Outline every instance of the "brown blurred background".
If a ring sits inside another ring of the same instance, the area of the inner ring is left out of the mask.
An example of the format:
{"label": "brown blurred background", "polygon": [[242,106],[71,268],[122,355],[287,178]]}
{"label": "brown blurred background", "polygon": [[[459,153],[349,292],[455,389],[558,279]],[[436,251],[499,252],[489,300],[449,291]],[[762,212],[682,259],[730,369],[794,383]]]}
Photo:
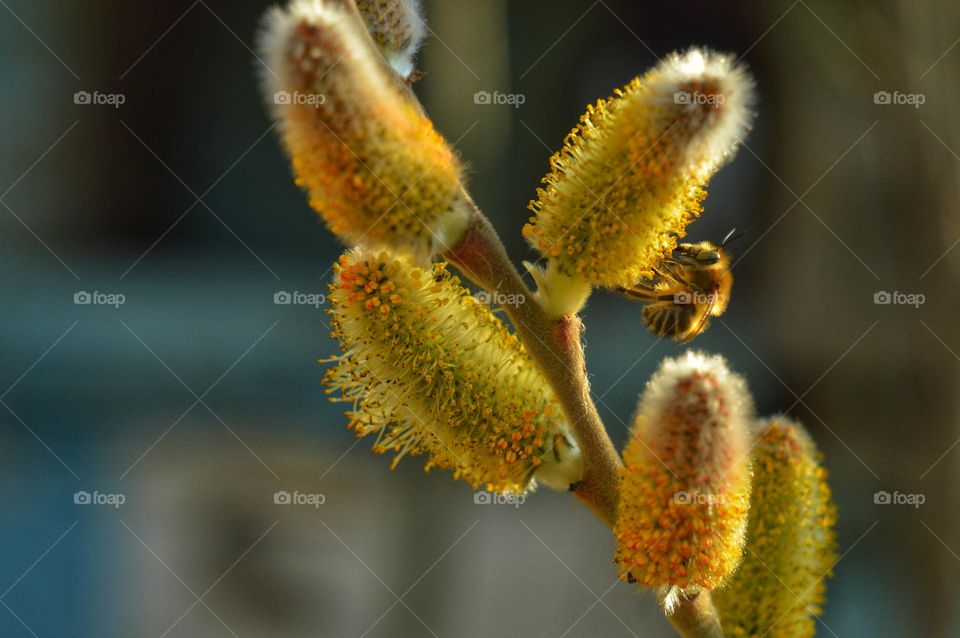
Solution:
{"label": "brown blurred background", "polygon": [[[567,496],[542,490],[517,507],[477,503],[470,487],[406,459],[394,473],[346,430],[341,406],[327,403],[315,360],[335,353],[323,308],[274,304],[277,292],[323,292],[339,248],[295,188],[258,93],[252,44],[265,3],[255,1],[73,2],[3,0],[0,15],[4,155],[0,159],[0,326],[0,409],[3,516],[0,636],[672,636],[653,600],[616,581],[610,533]],[[949,2],[705,2],[433,0],[425,4],[432,31],[420,61],[427,76],[416,87],[437,124],[469,163],[472,193],[499,228],[515,260],[532,257],[520,236],[527,206],[553,152],[585,108],[674,50],[698,43],[743,55],[757,78],[760,101],[756,126],[736,160],[718,175],[692,238],[717,240],[734,225],[749,233],[734,246],[736,285],[729,311],[694,346],[723,354],[748,377],[762,414],[787,411],[807,424],[823,451],[840,511],[841,559],[830,582],[820,636],[960,636],[957,590],[960,567],[957,284],[960,248],[960,131],[957,124],[960,6]],[[638,392],[661,358],[683,351],[644,332],[638,305],[598,292],[585,312],[588,363],[600,409],[617,446],[622,445]],[[524,95],[523,106],[476,104],[478,90]],[[880,491],[924,497],[921,506],[875,503]],[[74,103],[81,92],[122,96],[122,105]],[[883,304],[882,292],[924,296],[922,305]],[[313,499],[317,506],[275,503],[277,492]],[[117,305],[74,303],[78,292]]]}

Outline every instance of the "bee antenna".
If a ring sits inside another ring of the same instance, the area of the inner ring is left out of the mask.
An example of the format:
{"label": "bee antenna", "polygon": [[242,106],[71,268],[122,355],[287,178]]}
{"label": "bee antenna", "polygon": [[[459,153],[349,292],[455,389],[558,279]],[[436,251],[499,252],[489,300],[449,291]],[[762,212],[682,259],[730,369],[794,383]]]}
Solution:
{"label": "bee antenna", "polygon": [[746,231],[742,231],[738,233],[736,228],[732,228],[727,234],[721,242],[720,246],[724,247],[728,244],[742,237],[746,234]]}

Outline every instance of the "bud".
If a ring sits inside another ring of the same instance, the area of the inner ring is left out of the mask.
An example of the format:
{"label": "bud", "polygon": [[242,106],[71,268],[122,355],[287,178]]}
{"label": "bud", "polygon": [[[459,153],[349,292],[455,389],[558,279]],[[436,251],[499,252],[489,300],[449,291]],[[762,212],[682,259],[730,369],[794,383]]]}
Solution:
{"label": "bud", "polygon": [[275,9],[267,15],[259,47],[271,72],[264,75],[267,96],[292,161],[297,183],[308,191],[310,202],[335,234],[347,243],[407,250],[422,259],[455,246],[467,226],[468,209],[460,184],[461,168],[453,151],[411,99],[402,94],[388,66],[382,60],[360,19],[339,1],[296,0],[286,9]]}
{"label": "bud", "polygon": [[683,596],[719,586],[739,564],[745,535],[750,493],[749,446],[749,423],[752,416],[752,401],[743,378],[731,372],[723,358],[689,351],[681,357],[666,360],[644,389],[629,442],[625,448],[618,517],[614,530],[618,545],[616,557],[622,579],[658,589],[668,614]]}
{"label": "bud", "polygon": [[631,286],[673,250],[688,223],[700,213],[707,181],[733,154],[752,121],[753,80],[730,56],[695,48],[682,54],[670,54],[656,67],[615,92],[614,96],[590,106],[559,152],[551,158],[551,170],[530,209],[535,213],[523,230],[526,238],[543,256],[558,263],[561,275],[576,277],[592,285],[610,287]]}
{"label": "bud", "polygon": [[406,257],[357,249],[341,256],[330,292],[335,337],[339,339],[343,353],[324,379],[329,391],[338,393],[336,400],[352,403],[349,427],[360,436],[375,434],[374,453],[395,452],[394,467],[404,455],[428,454],[426,468],[452,469],[455,477],[496,492],[521,492],[533,486],[533,479],[563,490],[581,478],[580,454],[550,386],[516,337],[441,264],[419,268]]}
{"label": "bud", "polygon": [[414,57],[426,34],[427,28],[421,12],[420,0],[358,0],[357,5],[371,35],[390,64],[402,78],[408,78],[414,71]]}
{"label": "bud", "polygon": [[811,438],[800,424],[784,417],[764,421],[755,447],[753,466],[754,477],[750,520],[747,533],[747,551],[742,565],[726,587],[715,593],[714,599],[726,631],[733,636],[767,636],[771,638],[809,638],[815,635],[815,616],[819,615],[824,601],[825,583],[837,558],[834,527],[837,517],[825,471],[820,465],[819,455]]}

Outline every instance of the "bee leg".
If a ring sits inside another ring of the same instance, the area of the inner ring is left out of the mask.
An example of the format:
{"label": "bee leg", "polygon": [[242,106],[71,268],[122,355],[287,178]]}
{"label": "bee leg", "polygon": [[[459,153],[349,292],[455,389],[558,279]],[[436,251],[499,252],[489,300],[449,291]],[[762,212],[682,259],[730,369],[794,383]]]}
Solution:
{"label": "bee leg", "polygon": [[670,282],[679,287],[687,287],[691,285],[671,264],[665,263],[663,265],[663,271],[655,267],[653,270],[657,276],[666,281]]}
{"label": "bee leg", "polygon": [[638,284],[633,288],[620,287],[618,290],[622,293],[630,297],[643,301],[650,302],[654,302],[659,300],[660,296],[653,288],[645,284]]}

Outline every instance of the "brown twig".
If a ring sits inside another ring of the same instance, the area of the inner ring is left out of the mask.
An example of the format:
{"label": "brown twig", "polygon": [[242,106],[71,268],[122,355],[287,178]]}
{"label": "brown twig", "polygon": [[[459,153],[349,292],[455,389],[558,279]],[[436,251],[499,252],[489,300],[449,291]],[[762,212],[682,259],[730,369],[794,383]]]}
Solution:
{"label": "brown twig", "polygon": [[473,281],[491,292],[496,292],[525,302],[509,304],[505,308],[525,346],[539,364],[565,412],[579,444],[584,464],[583,479],[574,486],[574,494],[610,527],[615,523],[621,461],[604,427],[589,393],[581,340],[582,324],[579,317],[567,315],[552,321],[537,303],[508,257],[501,241],[487,219],[475,207],[470,224],[461,242],[444,256]]}
{"label": "brown twig", "polygon": [[675,629],[683,638],[723,638],[723,633],[719,616],[713,603],[709,591],[704,590],[680,602],[672,614],[667,617]]}
{"label": "brown twig", "polygon": [[[584,464],[583,479],[573,487],[574,495],[612,530],[616,520],[621,461],[608,435],[590,395],[581,337],[583,326],[578,316],[568,314],[554,321],[543,311],[509,259],[501,240],[485,216],[473,205],[469,227],[458,244],[445,253],[445,257],[475,283],[489,291],[525,301],[505,306],[521,340],[540,366],[561,403],[579,444]],[[681,601],[669,620],[683,638],[723,638],[721,625],[709,592],[705,591]]]}

